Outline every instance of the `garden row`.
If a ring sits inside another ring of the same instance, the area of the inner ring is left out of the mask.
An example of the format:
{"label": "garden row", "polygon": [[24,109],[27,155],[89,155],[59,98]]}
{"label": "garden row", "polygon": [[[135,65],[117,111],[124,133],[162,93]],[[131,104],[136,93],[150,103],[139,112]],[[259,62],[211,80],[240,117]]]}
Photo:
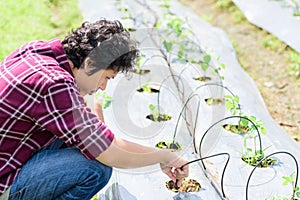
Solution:
{"label": "garden row", "polygon": [[[300,196],[300,192],[297,186],[298,176],[298,165],[297,160],[293,154],[285,150],[277,150],[268,137],[269,132],[263,121],[240,102],[240,97],[234,91],[234,87],[229,87],[230,81],[222,74],[231,67],[222,63],[220,57],[210,52],[208,47],[204,48],[199,38],[187,19],[179,16],[180,11],[174,12],[172,8],[178,2],[168,0],[154,1],[131,0],[133,1],[119,0],[113,2],[117,9],[115,11],[122,17],[122,22],[139,43],[140,55],[137,61],[135,70],[133,70],[131,79],[123,78],[114,86],[114,93],[111,97],[105,93],[98,93],[96,97],[107,107],[112,103],[111,112],[118,124],[128,137],[143,140],[147,140],[147,144],[176,151],[183,155],[192,153],[194,158],[185,165],[192,165],[197,163],[199,168],[212,183],[223,199],[293,199]],[[201,182],[193,178],[186,180],[181,188],[177,188],[173,181],[166,181],[166,189],[176,192],[195,192],[194,198],[201,198]],[[274,190],[268,190],[271,185]],[[258,194],[258,190],[264,191]]]}

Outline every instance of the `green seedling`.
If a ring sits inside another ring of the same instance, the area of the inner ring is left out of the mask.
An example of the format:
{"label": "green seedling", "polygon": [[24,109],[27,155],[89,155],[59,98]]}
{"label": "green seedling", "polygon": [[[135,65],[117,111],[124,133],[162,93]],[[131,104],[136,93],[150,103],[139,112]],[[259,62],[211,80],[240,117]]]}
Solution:
{"label": "green seedling", "polygon": [[229,111],[230,111],[232,115],[236,115],[240,116],[242,113],[240,108],[239,97],[235,95],[227,95],[223,96],[225,97],[225,108]]}
{"label": "green seedling", "polygon": [[146,118],[156,122],[165,121],[167,121],[171,119],[171,116],[167,114],[161,114],[158,109],[157,107],[152,104],[151,105],[150,103],[149,108],[151,112],[151,115],[146,116]]}
{"label": "green seedling", "polygon": [[172,140],[168,141],[165,142],[163,141],[157,143],[155,146],[162,149],[172,149],[178,151],[182,150],[182,148],[180,144],[177,142],[175,143],[174,144]]}
{"label": "green seedling", "polygon": [[[230,111],[232,115],[236,115],[241,116],[243,115],[243,118],[241,118],[238,125],[242,127],[246,127],[249,126],[249,131],[250,133],[254,133],[256,130],[256,126],[257,128],[261,134],[266,135],[267,132],[265,127],[264,126],[265,122],[262,121],[258,119],[254,116],[250,116],[244,115],[243,114],[240,108],[240,106],[239,97],[235,95],[225,95],[225,108]],[[249,122],[252,121],[253,123],[253,124]]]}
{"label": "green seedling", "polygon": [[203,82],[207,82],[211,80],[212,80],[212,78],[207,76],[203,76],[199,77],[196,77],[192,79]]}
{"label": "green seedling", "polygon": [[142,63],[144,62],[145,56],[143,55],[139,55],[137,58],[136,64],[135,65],[135,69],[132,70],[132,72],[140,75],[144,75],[150,73],[150,70],[146,69],[141,69]]}
{"label": "green seedling", "polygon": [[236,134],[244,134],[248,132],[249,132],[250,128],[248,126],[244,126],[239,124],[240,125],[228,124],[224,124],[222,127],[226,130]]}
{"label": "green seedling", "polygon": [[209,105],[216,105],[223,104],[225,101],[225,99],[221,98],[207,98],[203,100]]}
{"label": "green seedling", "polygon": [[[257,150],[256,147],[256,136],[253,137],[254,141],[254,149],[247,147],[246,140],[252,135],[248,135],[244,136],[244,146],[245,150],[242,154],[242,160],[249,165],[254,166],[256,166],[265,156],[265,150],[269,148],[269,147],[266,148],[262,150]],[[266,158],[268,159],[263,160],[258,167],[268,167],[273,165],[278,162],[276,159],[270,158]]]}
{"label": "green seedling", "polygon": [[144,84],[141,88],[136,91],[140,92],[144,92],[153,93],[157,93],[160,91],[157,89],[155,89],[149,86],[149,84]]}
{"label": "green seedling", "polygon": [[299,186],[293,186],[295,185],[296,175],[294,171],[293,173],[288,176],[284,176],[282,177],[283,179],[282,185],[285,186],[289,185],[290,183],[293,187],[293,191],[291,195],[281,196],[283,195],[277,195],[270,198],[265,198],[265,200],[295,200],[300,198],[300,191]]}
{"label": "green seedling", "polygon": [[97,91],[95,94],[95,98],[98,100],[102,107],[104,109],[108,108],[111,104],[112,100],[112,96],[106,94],[108,93],[105,92]]}

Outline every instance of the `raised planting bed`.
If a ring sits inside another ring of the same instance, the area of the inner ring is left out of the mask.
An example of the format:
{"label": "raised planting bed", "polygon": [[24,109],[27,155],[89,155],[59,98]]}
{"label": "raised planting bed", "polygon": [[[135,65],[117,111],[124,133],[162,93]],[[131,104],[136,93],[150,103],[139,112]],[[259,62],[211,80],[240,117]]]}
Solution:
{"label": "raised planting bed", "polygon": [[[282,186],[282,177],[296,184],[300,177],[291,175],[299,169],[290,157],[273,154],[283,149],[290,154],[295,156],[295,160],[300,160],[300,149],[298,144],[287,136],[283,131],[271,118],[258,91],[253,82],[240,66],[233,51],[230,41],[223,32],[202,21],[190,10],[184,7],[176,1],[149,1],[133,0],[95,1],[91,6],[87,0],[81,0],[80,3],[86,20],[95,20],[102,17],[109,19],[119,19],[128,28],[139,43],[140,50],[143,56],[139,61],[137,68],[150,70],[149,74],[132,73],[130,79],[121,75],[116,77],[107,88],[112,96],[111,106],[104,110],[106,123],[117,136],[126,139],[145,145],[152,146],[159,144],[168,148],[173,144],[180,144],[181,150],[177,152],[189,160],[190,176],[185,180],[193,180],[187,183],[200,183],[190,189],[183,187],[185,193],[175,187],[166,175],[161,172],[159,166],[151,166],[143,168],[128,170],[115,169],[109,183],[103,190],[99,191],[99,196],[112,200],[118,193],[119,199],[141,199],[145,200],[166,199],[264,199],[279,195],[296,194],[297,190]],[[161,114],[169,114],[169,120],[157,122]],[[159,91],[149,92],[149,88],[138,92],[146,84]],[[207,104],[212,99],[220,99],[220,104]],[[150,114],[155,120],[150,120],[145,117]]]}

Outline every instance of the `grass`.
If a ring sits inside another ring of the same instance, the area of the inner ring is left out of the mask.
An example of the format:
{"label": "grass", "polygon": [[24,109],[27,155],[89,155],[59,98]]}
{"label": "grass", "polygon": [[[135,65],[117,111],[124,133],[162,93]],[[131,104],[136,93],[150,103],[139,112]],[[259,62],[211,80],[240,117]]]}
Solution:
{"label": "grass", "polygon": [[66,0],[62,1],[54,0],[42,0],[38,1],[34,0],[18,0],[18,4],[14,1],[0,1],[0,38],[2,38],[2,42],[0,44],[0,61],[10,53],[21,45],[32,40],[48,40],[57,37],[62,39],[72,29],[78,27],[82,22],[82,16],[78,6],[78,0]]}
{"label": "grass", "polygon": [[[267,49],[276,52],[280,53],[285,55],[289,62],[290,63],[289,70],[288,74],[294,76],[297,81],[299,81],[300,79],[300,55],[296,51],[289,47],[283,42],[275,36],[265,31],[263,31],[265,35],[265,38],[261,41],[263,46]],[[224,10],[231,13],[235,21],[237,24],[244,23],[250,24],[247,20],[244,15],[232,1],[233,0],[217,0],[216,3],[216,7],[222,10]],[[242,66],[245,66],[245,60],[241,61]],[[239,49],[237,42],[234,46],[237,49]],[[238,50],[237,52],[238,56],[242,52]],[[261,31],[260,28],[257,28],[257,31]]]}
{"label": "grass", "polygon": [[235,22],[238,23],[243,23],[247,21],[247,20],[243,13],[238,9],[232,1],[233,0],[217,0],[216,3],[216,7],[220,9],[226,10],[231,13],[234,17]]}

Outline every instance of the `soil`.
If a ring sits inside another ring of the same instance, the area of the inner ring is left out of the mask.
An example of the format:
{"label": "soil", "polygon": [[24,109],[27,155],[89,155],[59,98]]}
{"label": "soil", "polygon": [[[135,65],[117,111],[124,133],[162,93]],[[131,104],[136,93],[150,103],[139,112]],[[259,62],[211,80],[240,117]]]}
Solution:
{"label": "soil", "polygon": [[[182,4],[189,7],[203,19],[206,19],[213,26],[220,28],[226,32],[230,39],[236,51],[240,64],[251,77],[254,81],[261,94],[272,117],[285,131],[289,135],[295,140],[300,142],[300,78],[290,74],[292,64],[288,56],[287,51],[292,51],[287,45],[281,42],[274,48],[268,48],[265,43],[267,38],[271,42],[274,37],[264,30],[249,23],[242,15],[236,6],[231,2],[230,8],[221,8],[216,5],[217,0],[179,0]],[[241,15],[243,19],[241,21]]]}
{"label": "soil", "polygon": [[177,181],[175,182],[172,180],[166,182],[166,187],[170,190],[177,193],[178,192],[196,192],[200,190],[201,189],[201,185],[196,180],[192,179],[184,179],[180,188],[177,185]]}

